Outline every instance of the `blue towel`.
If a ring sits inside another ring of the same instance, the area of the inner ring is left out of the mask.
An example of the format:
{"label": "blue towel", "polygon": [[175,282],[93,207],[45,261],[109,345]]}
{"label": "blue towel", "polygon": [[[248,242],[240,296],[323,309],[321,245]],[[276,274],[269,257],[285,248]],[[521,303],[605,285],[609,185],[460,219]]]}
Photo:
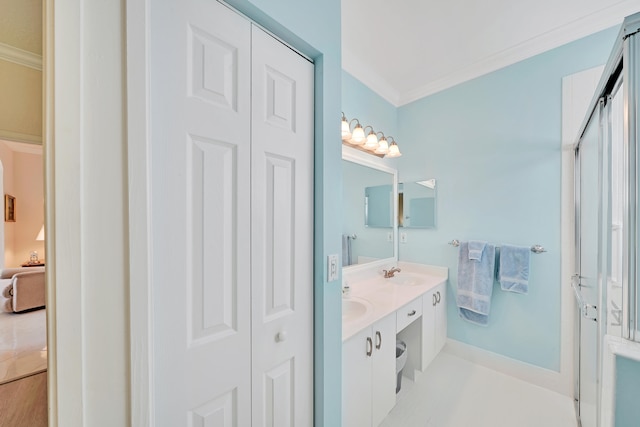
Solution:
{"label": "blue towel", "polygon": [[486,243],[480,260],[469,260],[469,242],[461,242],[459,250],[458,271],[458,283],[457,296],[456,300],[460,316],[466,320],[479,325],[486,326],[488,322],[488,318],[495,274],[495,246],[488,243]]}
{"label": "blue towel", "polygon": [[351,236],[347,235],[342,235],[342,266],[344,267],[352,265],[352,241]]}
{"label": "blue towel", "polygon": [[470,241],[468,242],[469,254],[469,259],[472,260],[481,260],[482,254],[483,251],[486,245],[486,242],[478,241]]}
{"label": "blue towel", "polygon": [[528,293],[529,268],[531,249],[528,247],[522,247],[507,245],[502,245],[500,253],[498,280],[503,291],[509,291],[524,294]]}

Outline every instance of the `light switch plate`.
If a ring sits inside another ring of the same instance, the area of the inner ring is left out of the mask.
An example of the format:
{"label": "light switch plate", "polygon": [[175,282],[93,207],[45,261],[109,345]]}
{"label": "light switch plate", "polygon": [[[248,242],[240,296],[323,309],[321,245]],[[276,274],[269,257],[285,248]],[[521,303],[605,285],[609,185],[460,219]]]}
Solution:
{"label": "light switch plate", "polygon": [[338,270],[339,266],[338,261],[338,254],[329,254],[327,262],[327,281],[332,282],[338,280]]}
{"label": "light switch plate", "polygon": [[387,242],[393,242],[393,234],[392,232],[388,232],[387,235]]}
{"label": "light switch plate", "polygon": [[407,243],[407,233],[405,232],[401,232],[400,235],[400,242],[403,243]]}

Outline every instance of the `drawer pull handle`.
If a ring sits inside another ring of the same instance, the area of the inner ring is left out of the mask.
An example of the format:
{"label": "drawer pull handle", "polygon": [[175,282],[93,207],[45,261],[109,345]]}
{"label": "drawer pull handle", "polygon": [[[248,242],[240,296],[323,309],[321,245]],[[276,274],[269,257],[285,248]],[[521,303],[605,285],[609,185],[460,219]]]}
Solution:
{"label": "drawer pull handle", "polygon": [[379,350],[380,350],[382,342],[381,335],[380,331],[376,331],[376,349]]}
{"label": "drawer pull handle", "polygon": [[441,296],[439,291],[437,291],[437,296],[436,300],[438,304],[441,302]]}
{"label": "drawer pull handle", "polygon": [[416,310],[411,310],[413,311],[410,311],[407,315],[410,317],[415,315],[416,314]]}
{"label": "drawer pull handle", "polygon": [[435,307],[437,303],[437,297],[435,293],[433,294],[432,295],[432,301],[433,299],[432,305]]}
{"label": "drawer pull handle", "polygon": [[367,337],[367,349],[366,354],[369,358],[372,354],[373,350],[373,345],[371,337]]}

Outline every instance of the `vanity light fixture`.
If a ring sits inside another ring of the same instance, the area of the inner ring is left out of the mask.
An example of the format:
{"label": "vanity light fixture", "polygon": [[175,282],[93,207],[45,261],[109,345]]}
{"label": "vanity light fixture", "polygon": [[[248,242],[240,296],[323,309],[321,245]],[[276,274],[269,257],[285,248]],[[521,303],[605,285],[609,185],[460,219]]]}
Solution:
{"label": "vanity light fixture", "polygon": [[364,130],[362,126],[357,120],[358,119],[352,119],[357,121],[357,123],[352,133],[351,139],[348,142],[354,145],[362,145],[366,140]]}
{"label": "vanity light fixture", "polygon": [[379,140],[378,144],[378,148],[375,151],[376,154],[380,154],[385,155],[388,153],[389,149],[389,145],[387,139],[383,133],[381,132],[382,136]]}
{"label": "vanity light fixture", "polygon": [[378,139],[376,134],[371,126],[366,126],[365,129],[370,128],[371,129],[368,135],[367,136],[366,141],[364,145],[365,148],[369,150],[374,151],[378,148],[379,144]]}
{"label": "vanity light fixture", "polygon": [[342,136],[342,140],[344,141],[348,141],[351,137],[350,125],[345,116],[343,112],[342,115],[342,132],[341,130]]}
{"label": "vanity light fixture", "polygon": [[[388,154],[385,156],[390,157],[399,157],[402,155],[396,142],[393,140],[394,141],[390,143]],[[392,139],[394,138],[389,137]]]}
{"label": "vanity light fixture", "polygon": [[[380,157],[398,157],[402,155],[396,142],[393,137],[384,135],[384,133],[375,131],[372,126],[368,125],[363,128],[358,119],[354,118],[350,122],[342,112],[341,128],[342,142],[352,145],[361,150]],[[351,132],[351,123],[356,122],[355,128]],[[368,134],[365,134],[366,129],[370,129]],[[378,140],[378,134],[382,135]]]}

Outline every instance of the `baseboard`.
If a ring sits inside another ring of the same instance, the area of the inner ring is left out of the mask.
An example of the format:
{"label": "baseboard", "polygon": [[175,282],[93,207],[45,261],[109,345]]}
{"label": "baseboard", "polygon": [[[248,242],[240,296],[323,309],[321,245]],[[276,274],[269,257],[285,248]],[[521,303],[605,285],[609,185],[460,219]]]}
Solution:
{"label": "baseboard", "polygon": [[570,397],[572,396],[573,391],[566,386],[567,381],[560,373],[523,362],[464,343],[452,339],[448,339],[443,351],[471,362],[510,376]]}

